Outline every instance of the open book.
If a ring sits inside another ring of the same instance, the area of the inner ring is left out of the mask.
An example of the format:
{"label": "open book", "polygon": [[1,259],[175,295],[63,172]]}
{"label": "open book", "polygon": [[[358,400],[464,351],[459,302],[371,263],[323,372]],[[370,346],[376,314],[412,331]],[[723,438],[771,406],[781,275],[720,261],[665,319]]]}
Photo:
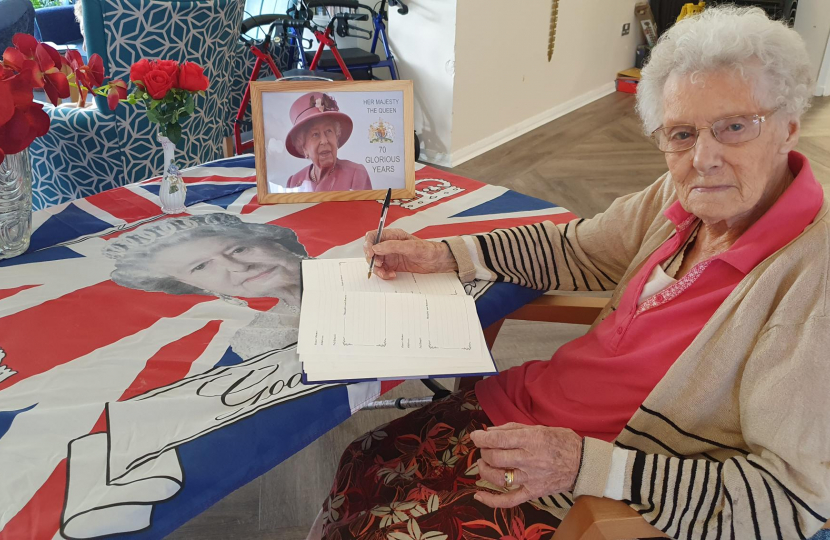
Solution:
{"label": "open book", "polygon": [[367,280],[367,263],[362,259],[324,259],[302,261],[303,292],[297,353],[303,365],[304,381],[309,383],[377,379],[417,378],[493,374],[496,369],[485,342],[473,299],[469,297],[455,274],[416,274],[399,272],[395,280],[385,281],[374,275]]}

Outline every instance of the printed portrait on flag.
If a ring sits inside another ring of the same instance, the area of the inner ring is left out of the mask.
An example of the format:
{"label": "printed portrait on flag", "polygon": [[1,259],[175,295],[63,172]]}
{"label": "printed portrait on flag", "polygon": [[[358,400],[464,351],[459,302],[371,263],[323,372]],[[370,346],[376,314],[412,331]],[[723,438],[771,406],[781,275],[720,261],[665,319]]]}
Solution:
{"label": "printed portrait on flag", "polygon": [[260,302],[264,298],[277,298],[277,304],[267,311],[258,314],[249,325],[239,330],[231,340],[231,347],[241,358],[246,359],[269,350],[280,349],[296,342],[299,319],[300,297],[300,261],[309,255],[292,230],[275,225],[243,222],[238,216],[222,213],[169,218],[149,223],[109,241],[102,254],[115,261],[115,269],[111,274],[112,281],[122,286],[145,291],[180,295],[195,294],[217,297],[230,304],[245,306],[250,302]]}
{"label": "printed portrait on flag", "polygon": [[326,83],[287,83],[303,85],[297,88],[279,83],[262,83],[266,87],[253,94],[255,120],[254,141],[267,194],[276,195],[293,194],[328,195],[330,200],[339,195],[344,201],[359,198],[379,198],[370,191],[407,190],[407,162],[414,151],[414,137],[406,111],[412,105],[406,102],[405,88],[386,89],[371,83],[354,83],[357,87]]}

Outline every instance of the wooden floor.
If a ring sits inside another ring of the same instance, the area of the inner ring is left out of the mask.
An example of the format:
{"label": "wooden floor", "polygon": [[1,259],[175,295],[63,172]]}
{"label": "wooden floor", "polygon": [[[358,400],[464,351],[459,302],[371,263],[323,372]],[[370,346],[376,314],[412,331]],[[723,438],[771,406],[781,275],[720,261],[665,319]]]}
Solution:
{"label": "wooden floor", "polygon": [[[453,169],[455,173],[554,202],[584,217],[590,217],[606,209],[615,198],[644,188],[666,170],[664,158],[641,134],[633,106],[633,97],[625,94],[612,94],[535,130]],[[347,444],[365,431],[400,415],[397,411],[366,411],[357,414],[284,463],[230,495],[168,537],[177,540],[243,539],[248,540],[300,540],[304,538],[329,488],[339,456]],[[587,327],[507,321],[492,352],[501,370],[531,359],[548,358],[559,345],[584,333]],[[811,161],[815,173],[830,194],[830,98],[820,98],[805,116],[799,148]],[[394,395],[428,395],[418,381],[409,381],[396,390]]]}
{"label": "wooden floor", "polygon": [[[607,208],[613,200],[622,195],[643,189],[667,170],[664,157],[642,133],[638,119],[633,109],[633,95],[614,93],[452,169],[454,173],[488,183],[504,186],[522,193],[554,202],[583,217],[591,217]],[[810,158],[814,173],[830,189],[830,97],[815,98],[812,108],[804,116],[798,150]]]}

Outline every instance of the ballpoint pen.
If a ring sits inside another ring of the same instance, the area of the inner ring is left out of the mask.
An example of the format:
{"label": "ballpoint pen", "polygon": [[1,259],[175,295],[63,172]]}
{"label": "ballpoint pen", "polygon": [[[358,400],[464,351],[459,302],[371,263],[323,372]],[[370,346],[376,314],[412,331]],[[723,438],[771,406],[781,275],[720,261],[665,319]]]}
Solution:
{"label": "ballpoint pen", "polygon": [[[382,207],[382,211],[376,237],[373,245],[377,244],[380,241],[386,218],[388,209],[390,205],[392,191],[389,187]],[[373,255],[369,263],[367,279],[371,278],[373,266],[376,257]]]}

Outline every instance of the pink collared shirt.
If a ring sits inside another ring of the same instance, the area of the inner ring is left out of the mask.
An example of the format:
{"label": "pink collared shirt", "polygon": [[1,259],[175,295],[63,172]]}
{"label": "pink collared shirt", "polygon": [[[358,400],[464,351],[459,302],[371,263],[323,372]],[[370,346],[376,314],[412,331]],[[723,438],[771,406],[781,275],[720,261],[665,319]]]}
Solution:
{"label": "pink collared shirt", "polygon": [[364,166],[344,159],[337,159],[335,166],[321,181],[317,182],[312,181],[311,176],[313,165],[304,168],[289,178],[286,188],[299,188],[301,192],[372,190],[371,180]]}
{"label": "pink collared shirt", "polygon": [[699,263],[674,284],[638,303],[643,288],[655,267],[673,255],[687,240],[698,220],[676,201],[664,214],[675,226],[675,233],[652,255],[628,284],[617,309],[587,334],[560,347],[549,361],[529,362],[479,382],[475,389],[482,408],[496,425],[513,422],[571,428],[579,434],[609,441],[615,439],[645,399],[740,281],[758,264],[797,237],[815,218],[823,202],[823,191],[804,156],[791,151],[789,165],[795,179],[774,205],[725,252]]}

